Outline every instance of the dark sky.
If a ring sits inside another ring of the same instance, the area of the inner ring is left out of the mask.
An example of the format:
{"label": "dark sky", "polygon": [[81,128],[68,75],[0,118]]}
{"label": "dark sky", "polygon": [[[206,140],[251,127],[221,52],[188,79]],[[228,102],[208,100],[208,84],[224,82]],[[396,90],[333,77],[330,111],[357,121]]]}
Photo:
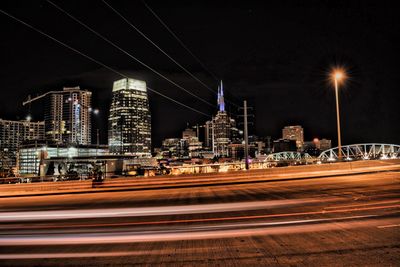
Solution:
{"label": "dark sky", "polygon": [[[248,1],[238,4],[224,2],[178,1],[146,1],[205,65],[213,73],[224,82],[227,98],[239,104],[244,98],[254,107],[255,123],[252,133],[261,136],[270,135],[274,138],[280,138],[282,126],[293,124],[304,125],[306,139],[324,137],[336,140],[336,126],[334,90],[327,80],[328,70],[335,65],[344,65],[348,71],[349,78],[340,92],[343,144],[370,142],[400,143],[400,127],[398,78],[399,72],[399,45],[395,41],[400,32],[398,11],[392,6],[379,6],[377,2],[355,1],[284,1],[271,5],[269,1],[252,2]],[[101,140],[106,141],[106,125],[113,81],[121,77],[114,73],[63,47],[0,13],[1,37],[0,58],[2,90],[0,118],[9,119],[22,118],[30,111],[21,104],[28,94],[34,95],[66,86],[79,86],[94,92],[94,106],[100,108],[101,114],[95,121],[94,128],[101,127]],[[150,87],[208,114],[214,114],[217,109],[206,105],[155,75],[72,20],[45,1],[0,1],[2,9],[100,61],[134,78],[145,79]],[[216,96],[190,77],[125,23],[101,1],[55,1],[54,2],[144,62],[211,103],[216,105]],[[148,11],[141,1],[109,1],[112,5],[174,58],[208,85],[216,89],[217,83],[179,44]],[[178,136],[187,123],[204,123],[208,118],[181,107],[153,93],[149,93],[152,116],[153,145],[158,146],[163,138]],[[41,120],[42,103],[38,102],[32,105],[33,119]],[[237,108],[230,106],[228,111],[237,114]]]}

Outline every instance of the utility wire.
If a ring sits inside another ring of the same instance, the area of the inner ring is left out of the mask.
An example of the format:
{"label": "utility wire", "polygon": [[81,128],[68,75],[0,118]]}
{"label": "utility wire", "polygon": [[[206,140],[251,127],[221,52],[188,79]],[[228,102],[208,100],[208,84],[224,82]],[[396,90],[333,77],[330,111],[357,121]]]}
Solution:
{"label": "utility wire", "polygon": [[191,92],[175,82],[170,79],[153,68],[143,62],[131,54],[114,43],[81,21],[76,18],[66,11],[51,1],[47,0],[48,4],[49,3],[78,23],[105,41],[122,52],[127,55],[134,60],[139,63],[153,72],[171,83],[180,89],[191,95],[206,104],[213,107],[215,106],[211,104],[202,98]]}
{"label": "utility wire", "polygon": [[211,116],[198,110],[182,103],[176,100],[161,93],[157,91],[152,89],[149,87],[147,87],[148,90],[170,100],[171,101],[176,103],[189,109],[205,116],[209,117]]}
{"label": "utility wire", "polygon": [[173,58],[159,46],[152,40],[134,25],[125,17],[118,11],[110,5],[107,1],[103,0],[103,3],[106,5],[116,14],[122,19],[137,32],[161,52],[177,65],[194,79],[210,91],[216,94],[216,91],[208,86],[189,71]]}
{"label": "utility wire", "polygon": [[33,30],[45,36],[63,46],[73,51],[102,66],[126,78],[127,78],[125,75],[111,68],[99,61],[93,58],[62,42],[40,30],[29,24],[23,21],[4,11],[0,9],[0,12],[9,17],[32,29]]}
{"label": "utility wire", "polygon": [[219,82],[219,80],[216,76],[216,75],[211,72],[205,65],[183,42],[172,30],[150,7],[144,0],[142,0],[142,2],[145,6],[154,16],[167,30],[179,43],[205,70],[215,79],[215,81]]}
{"label": "utility wire", "polygon": [[[144,0],[142,0],[142,2],[145,6],[154,16],[167,30],[178,42],[198,63],[202,66],[204,70],[210,74],[215,80],[215,81],[219,82],[219,80],[205,65],[186,45],[183,42],[172,30],[155,12]],[[227,99],[226,101],[236,107],[240,107],[240,106],[233,102]],[[216,92],[213,89],[214,93]],[[104,0],[102,1],[105,2]]]}
{"label": "utility wire", "polygon": [[[63,46],[92,61],[125,78],[128,78],[128,76],[116,70],[97,60],[78,50],[55,38],[46,33],[27,23],[4,11],[0,9],[0,12],[5,15],[11,18],[29,28],[33,30]],[[209,115],[189,106],[180,102],[157,91],[148,87],[149,91],[150,91],[159,95],[165,98],[191,110],[200,114],[210,117]]]}

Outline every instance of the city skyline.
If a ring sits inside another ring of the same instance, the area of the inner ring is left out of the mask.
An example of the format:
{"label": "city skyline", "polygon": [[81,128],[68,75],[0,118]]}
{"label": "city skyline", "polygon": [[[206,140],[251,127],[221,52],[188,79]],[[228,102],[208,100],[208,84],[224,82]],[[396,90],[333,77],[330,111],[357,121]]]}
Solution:
{"label": "city skyline", "polygon": [[[42,119],[34,121],[30,112],[24,119],[7,121],[16,124],[43,124],[43,137],[35,140],[73,147],[83,145],[99,145],[99,129],[91,129],[93,117],[92,112],[96,118],[101,110],[92,107],[91,102],[92,92],[86,89],[82,90],[77,86],[75,87],[64,87],[63,90],[46,92],[33,98],[29,95],[27,100],[22,105],[31,105],[35,102],[41,102],[40,106],[44,106]],[[147,87],[145,81],[129,78],[113,81],[113,99],[109,107],[108,128],[108,134],[101,133],[107,137],[106,145],[110,148],[110,154],[130,154],[139,156],[148,155],[156,149],[161,147],[152,145],[151,126],[151,113],[149,109],[149,100],[147,94]],[[205,147],[213,151],[218,156],[230,157],[228,150],[228,144],[239,144],[244,142],[243,131],[238,128],[236,120],[225,110],[223,84],[221,80],[217,90],[217,111],[210,120],[191,125],[187,121],[185,131],[190,130],[196,134],[197,142],[201,140]],[[282,135],[273,138],[279,139],[296,140],[298,150],[303,150],[304,136],[304,129],[299,125],[287,125],[282,128]],[[253,141],[265,141],[272,136],[259,136],[253,133],[251,137]],[[177,136],[163,136],[162,144],[167,139],[175,139]],[[22,139],[21,144],[31,139]],[[182,128],[176,130],[182,133]],[[313,143],[319,137],[314,137]],[[301,130],[298,134],[296,128]]]}
{"label": "city skyline", "polygon": [[[220,79],[224,80],[226,99],[241,105],[241,101],[246,98],[254,108],[255,118],[255,128],[252,135],[280,137],[280,129],[287,125],[301,125],[306,129],[305,138],[324,137],[336,140],[336,134],[333,93],[332,86],[325,81],[330,67],[338,62],[347,66],[351,80],[340,91],[343,129],[343,143],[374,142],[400,143],[396,122],[400,119],[395,105],[398,92],[394,87],[396,65],[391,56],[394,52],[392,41],[395,31],[379,25],[393,25],[394,14],[384,7],[379,7],[374,14],[368,9],[368,5],[338,3],[330,7],[318,7],[321,14],[315,14],[312,9],[299,5],[300,9],[310,14],[309,18],[285,11],[285,4],[268,6],[253,2],[232,7],[207,5],[191,7],[187,5],[171,5],[148,3],[163,17],[168,17],[168,23],[211,71],[219,77],[217,82],[170,37],[162,35],[167,42],[156,36],[164,29],[152,20],[146,8],[139,2],[134,4],[122,3],[114,7],[120,10],[134,6],[139,10],[137,17],[129,19],[215,91]],[[93,18],[84,21],[106,36],[114,36],[118,44],[125,48],[124,41],[135,43],[135,47],[129,51],[194,93],[207,100],[211,105],[205,105],[132,61],[123,58],[121,53],[63,14],[46,2],[33,2],[26,5],[43,16],[30,18],[27,11],[18,9],[10,2],[4,9],[68,43],[100,59],[136,79],[146,80],[150,87],[182,102],[190,104],[211,116],[215,111],[215,95],[203,87],[153,48],[101,3],[95,5],[83,4],[57,3],[80,19],[89,6],[93,9]],[[118,79],[117,75],[60,46],[2,15],[2,23],[10,37],[3,44],[5,49],[16,46],[20,54],[4,54],[5,60],[2,64],[4,85],[11,94],[0,100],[4,110],[1,117],[5,119],[24,119],[28,109],[8,103],[22,103],[29,94],[39,94],[56,88],[79,86],[93,89],[93,106],[106,107],[110,105],[112,82]],[[186,109],[149,91],[150,106],[155,126],[152,130],[154,144],[159,147],[163,138],[177,135],[187,123],[196,124],[209,118]],[[256,30],[261,30],[256,21],[264,22],[262,12],[268,12],[271,20],[275,18],[278,23],[268,28],[270,35],[256,35]],[[101,133],[106,131],[107,110],[103,109],[93,123],[93,129],[99,128]],[[321,33],[323,28],[333,25],[329,20],[322,20],[320,25],[314,25],[315,20],[326,15],[330,18],[337,13],[336,30]],[[304,48],[305,44],[298,38],[301,33],[309,35],[307,53],[311,56],[307,57],[293,50],[296,45]],[[198,27],[196,23],[202,12],[210,12],[210,21],[201,21],[202,27],[195,34],[190,30]],[[28,53],[31,62],[45,61],[36,69],[20,63]],[[14,76],[16,65],[27,74],[16,86]],[[58,30],[45,21],[53,18],[60,22],[63,33],[57,35]],[[18,42],[20,33],[29,38],[34,53],[22,42]],[[101,15],[105,15],[111,26],[106,27],[102,22],[98,25],[92,24]],[[242,25],[235,25],[233,18],[239,14],[247,18]],[[243,39],[258,40],[260,44],[249,47],[243,44]],[[244,33],[242,39],[232,33],[235,27],[240,30],[253,29]],[[227,103],[225,108],[230,112],[238,114],[237,108]],[[289,26],[298,21],[300,34],[293,31]],[[32,105],[34,119],[40,118],[38,108]],[[358,36],[357,43],[347,43],[353,33]],[[361,26],[363,22],[376,25],[365,30]],[[199,47],[198,41],[208,37],[210,41]],[[215,14],[223,11],[224,20],[218,20]],[[166,14],[166,10],[180,15],[172,18]],[[75,30],[80,42],[68,36],[74,36],[71,30]],[[101,142],[106,144],[106,135],[100,134]],[[236,38],[240,45],[227,45]],[[178,22],[183,18],[188,21],[184,26]],[[350,17],[345,14],[355,10],[359,10]],[[377,35],[381,36],[378,42],[372,38]],[[278,14],[284,14],[284,20],[278,18]],[[284,46],[279,48],[274,45],[278,42]],[[108,52],[100,55],[99,50]],[[130,33],[121,36],[121,32]],[[362,49],[358,49],[362,41]]]}
{"label": "city skyline", "polygon": [[397,266],[400,262],[400,126],[398,76],[399,72],[397,36],[400,31],[400,18],[394,4],[354,0],[318,1],[206,1],[108,0],[86,1],[47,0],[5,0],[0,3],[0,24],[2,28],[0,47],[0,78],[2,82],[0,108],[0,266],[361,266]]}

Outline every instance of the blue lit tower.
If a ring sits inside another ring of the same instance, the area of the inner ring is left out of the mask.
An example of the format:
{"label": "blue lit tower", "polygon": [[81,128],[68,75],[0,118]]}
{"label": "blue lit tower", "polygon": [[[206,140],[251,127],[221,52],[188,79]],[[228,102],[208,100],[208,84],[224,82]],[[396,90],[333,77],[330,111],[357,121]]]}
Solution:
{"label": "blue lit tower", "polygon": [[227,113],[225,109],[224,96],[223,85],[222,80],[218,88],[217,97],[218,111],[211,121],[207,121],[205,127],[206,135],[205,141],[205,145],[210,148],[211,148],[215,155],[221,157],[225,157],[229,156],[228,145],[231,143],[234,136],[233,132],[237,131],[235,120],[231,118]]}
{"label": "blue lit tower", "polygon": [[223,90],[223,86],[222,79],[220,85],[218,88],[218,102],[219,110],[220,112],[224,112],[225,111],[224,94]]}

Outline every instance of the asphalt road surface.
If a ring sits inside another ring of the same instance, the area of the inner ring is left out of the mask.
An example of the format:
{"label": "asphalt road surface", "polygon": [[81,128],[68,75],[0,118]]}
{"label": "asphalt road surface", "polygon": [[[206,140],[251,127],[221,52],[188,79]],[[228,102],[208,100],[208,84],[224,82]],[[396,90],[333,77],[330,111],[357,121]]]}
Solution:
{"label": "asphalt road surface", "polygon": [[[4,196],[0,198],[0,266],[130,266],[134,265],[157,266],[400,266],[400,171],[386,171],[351,175],[339,175],[296,178],[296,174],[291,174],[292,178],[265,180],[261,172],[251,172],[235,176],[230,173],[199,179],[195,176],[156,178],[140,184],[115,182],[90,192],[27,194]],[[184,186],[161,186],[169,183],[171,179]],[[213,179],[219,179],[220,183],[209,183]]]}

